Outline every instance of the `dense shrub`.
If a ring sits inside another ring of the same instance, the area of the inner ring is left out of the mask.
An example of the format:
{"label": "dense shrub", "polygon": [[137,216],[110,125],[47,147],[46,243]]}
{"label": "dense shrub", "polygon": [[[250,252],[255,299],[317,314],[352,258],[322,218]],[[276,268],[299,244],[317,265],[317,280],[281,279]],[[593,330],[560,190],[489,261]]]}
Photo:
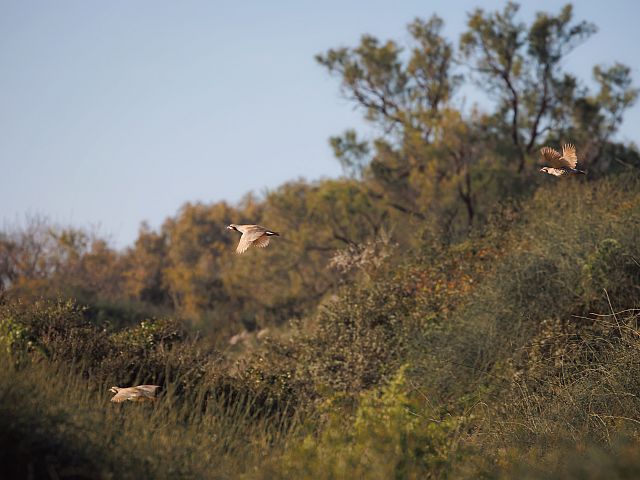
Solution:
{"label": "dense shrub", "polygon": [[438,477],[447,472],[455,455],[462,419],[453,417],[435,418],[439,415],[408,386],[404,368],[400,368],[388,384],[380,390],[360,394],[358,406],[354,413],[349,411],[340,395],[328,399],[318,408],[322,427],[320,435],[308,434],[291,442],[282,458],[267,464],[261,473],[261,478],[371,478],[375,479],[398,478],[423,478],[428,471],[430,477]]}
{"label": "dense shrub", "polygon": [[34,353],[38,353],[54,360],[81,361],[99,362],[107,356],[110,350],[108,336],[106,332],[87,320],[84,315],[85,310],[71,301],[38,301],[26,303],[19,301],[15,302],[5,302],[0,305],[0,323],[1,339],[10,352],[18,356]]}
{"label": "dense shrub", "polygon": [[409,316],[412,301],[404,292],[401,285],[386,283],[344,290],[335,300],[327,302],[318,313],[316,330],[303,341],[300,359],[306,367],[302,370],[308,374],[318,386],[341,392],[355,392],[375,386],[395,372],[402,361],[409,337],[414,327]]}
{"label": "dense shrub", "polygon": [[172,381],[178,379],[183,386],[195,386],[220,356],[213,352],[202,352],[178,321],[170,319],[146,320],[136,326],[111,334],[86,314],[87,310],[70,301],[41,301],[28,303],[8,301],[0,306],[0,340],[15,359],[24,361],[33,357],[43,356],[52,361],[64,361],[81,366],[83,372],[98,382],[122,385],[134,383],[164,383],[168,375]]}
{"label": "dense shrub", "polygon": [[[70,465],[82,471],[123,472],[117,456],[124,456],[126,469],[163,475],[225,477],[209,470],[214,464],[245,477],[316,477],[417,478],[427,476],[461,478],[557,475],[581,475],[581,465],[565,459],[581,452],[598,452],[604,464],[638,466],[627,454],[640,431],[640,370],[638,318],[638,223],[640,219],[640,195],[632,178],[604,179],[587,187],[561,182],[513,208],[506,224],[503,217],[458,244],[446,245],[427,237],[419,250],[350,248],[336,256],[347,267],[335,292],[324,296],[315,312],[273,331],[266,337],[219,353],[194,337],[188,326],[172,318],[135,320],[130,326],[117,328],[85,308],[66,301],[21,302],[7,299],[0,306],[0,338],[10,369],[2,373],[2,421],[12,449],[25,469],[64,471]],[[139,382],[162,384],[161,402],[147,410],[130,405],[111,411],[106,387]],[[148,429],[133,453],[126,450],[117,432],[135,432],[137,428]],[[167,427],[181,435],[174,466],[162,460],[174,438],[166,434]],[[563,215],[549,215],[549,198],[559,197]],[[19,412],[11,402],[22,396],[30,397]],[[109,431],[101,437],[68,432]],[[114,456],[95,457],[108,444]],[[70,394],[76,398],[69,404],[56,400]],[[138,454],[152,463],[135,464]],[[43,460],[34,464],[29,451]]]}

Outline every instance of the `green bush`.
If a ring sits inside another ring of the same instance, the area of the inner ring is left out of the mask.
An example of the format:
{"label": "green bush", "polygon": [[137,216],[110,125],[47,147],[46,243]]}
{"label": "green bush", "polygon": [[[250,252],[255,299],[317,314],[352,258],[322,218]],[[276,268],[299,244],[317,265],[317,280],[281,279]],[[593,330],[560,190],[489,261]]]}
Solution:
{"label": "green bush", "polygon": [[15,360],[24,361],[35,356],[43,356],[52,361],[63,361],[81,366],[85,375],[93,377],[96,381],[119,385],[128,385],[135,382],[162,384],[168,375],[172,379],[179,379],[184,386],[193,386],[203,378],[208,367],[214,365],[219,357],[215,352],[204,353],[188,336],[186,330],[176,321],[171,319],[147,320],[136,326],[111,334],[96,324],[86,314],[86,309],[70,301],[57,301],[43,300],[28,304],[20,302],[6,302],[0,306],[0,339]]}
{"label": "green bush", "polygon": [[603,290],[609,293],[607,294],[618,301],[622,300],[626,305],[640,294],[640,264],[636,256],[638,251],[631,251],[614,238],[605,238],[597,244],[595,248],[587,257],[582,269],[582,281],[587,301],[593,301],[602,295]]}
{"label": "green bush", "polygon": [[319,410],[322,426],[320,434],[311,433],[301,438],[294,437],[287,446],[285,453],[275,462],[270,462],[262,472],[261,478],[296,478],[300,479],[363,478],[381,479],[394,478],[439,478],[447,472],[454,457],[463,419],[449,416],[434,418],[437,414],[411,390],[405,375],[406,367],[401,367],[383,389],[361,393],[355,413],[350,414],[341,396],[332,397],[325,401]]}
{"label": "green bush", "polygon": [[42,300],[27,304],[19,301],[0,303],[0,329],[3,341],[11,353],[20,356],[37,352],[50,359],[60,359],[69,361],[102,360],[109,352],[108,335],[85,318],[84,314],[85,310],[71,301],[46,301]]}
{"label": "green bush", "polygon": [[383,282],[361,287],[350,287],[343,290],[335,300],[327,302],[318,312],[315,331],[302,340],[300,356],[304,375],[308,375],[320,390],[343,392],[356,392],[374,387],[387,379],[395,372],[402,361],[414,325],[409,314],[413,299],[404,292],[401,285]]}

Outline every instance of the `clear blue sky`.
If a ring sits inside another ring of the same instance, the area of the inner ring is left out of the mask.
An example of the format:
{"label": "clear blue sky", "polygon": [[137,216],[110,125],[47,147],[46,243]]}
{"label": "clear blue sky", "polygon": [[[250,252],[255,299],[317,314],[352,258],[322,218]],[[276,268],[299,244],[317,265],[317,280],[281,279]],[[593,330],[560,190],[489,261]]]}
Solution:
{"label": "clear blue sky", "polygon": [[[479,4],[489,11],[504,6],[504,1],[423,0],[419,1],[194,1],[0,0],[0,226],[23,220],[26,214],[42,214],[61,224],[96,227],[119,247],[132,243],[143,219],[155,227],[187,201],[239,200],[247,191],[261,192],[297,177],[312,179],[341,174],[326,139],[350,126],[361,127],[360,115],[339,95],[338,82],[317,65],[312,56],[331,47],[355,45],[363,32],[404,42],[408,36],[404,26],[416,16],[427,17],[436,12],[445,19],[447,36],[456,40],[464,27],[467,12]],[[640,1],[579,1],[575,7],[576,18],[596,22],[600,32],[570,55],[567,69],[586,79],[595,63],[620,61],[631,66],[636,83],[640,85]],[[639,143],[640,107],[636,106],[627,116],[619,138]],[[558,11],[565,2],[536,1],[522,7],[521,16],[528,19],[538,10]]]}

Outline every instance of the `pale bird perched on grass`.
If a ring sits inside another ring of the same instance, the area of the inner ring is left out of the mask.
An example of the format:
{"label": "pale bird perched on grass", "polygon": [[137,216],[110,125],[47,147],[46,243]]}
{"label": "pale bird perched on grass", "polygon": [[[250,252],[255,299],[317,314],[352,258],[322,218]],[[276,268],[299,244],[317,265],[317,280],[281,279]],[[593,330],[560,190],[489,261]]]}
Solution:
{"label": "pale bird perched on grass", "polygon": [[126,388],[114,386],[109,389],[109,391],[115,393],[110,402],[120,403],[126,401],[140,402],[151,401],[155,401],[157,397],[157,390],[161,386],[153,385],[141,385],[133,387],[126,387]]}
{"label": "pale bird perched on grass", "polygon": [[542,158],[552,166],[545,166],[540,169],[541,172],[556,176],[559,176],[575,174],[585,174],[585,171],[577,169],[577,156],[575,146],[571,144],[564,144],[562,150],[562,154],[550,147],[543,147],[540,151]]}
{"label": "pale bird perched on grass", "polygon": [[271,236],[279,236],[279,233],[270,230],[264,227],[257,225],[243,225],[231,224],[226,228],[229,230],[234,230],[242,233],[239,243],[236,249],[237,254],[242,254],[252,245],[257,247],[264,248],[268,246]]}

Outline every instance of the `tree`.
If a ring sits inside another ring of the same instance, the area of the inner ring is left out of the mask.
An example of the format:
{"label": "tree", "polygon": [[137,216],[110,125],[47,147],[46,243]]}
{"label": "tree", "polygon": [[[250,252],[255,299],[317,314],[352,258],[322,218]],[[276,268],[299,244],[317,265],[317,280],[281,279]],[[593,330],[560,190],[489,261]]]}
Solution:
{"label": "tree", "polygon": [[[441,35],[443,20],[436,16],[426,21],[417,19],[409,25],[408,30],[414,42],[407,61],[403,61],[402,49],[391,41],[383,43],[371,36],[363,35],[359,47],[334,49],[315,58],[332,73],[342,78],[342,92],[364,110],[366,119],[382,130],[382,135],[373,142],[373,156],[368,144],[358,140],[354,131],[347,131],[340,137],[333,137],[330,141],[338,158],[347,170],[362,171],[371,196],[383,200],[392,209],[424,220],[425,210],[416,204],[420,194],[411,178],[416,171],[425,171],[427,164],[423,148],[433,143],[443,111],[460,81],[460,76],[453,73],[453,45]],[[370,161],[368,170],[361,166]]]}
{"label": "tree", "polygon": [[[567,54],[597,31],[591,22],[573,20],[572,5],[564,6],[557,15],[540,11],[529,25],[516,17],[520,6],[510,1],[501,11],[492,12],[476,9],[469,16],[467,29],[461,36],[457,52],[452,42],[442,36],[443,21],[435,15],[426,21],[417,19],[407,26],[412,42],[406,50],[391,40],[385,42],[366,34],[355,48],[332,49],[316,57],[319,63],[341,79],[341,93],[363,110],[366,119],[379,133],[371,143],[360,139],[352,129],[329,141],[348,176],[362,179],[372,197],[380,200],[397,214],[426,225],[435,224],[444,237],[451,239],[466,232],[498,202],[506,198],[528,195],[535,187],[535,170],[527,167],[540,145],[549,141],[578,143],[582,164],[611,164],[602,160],[608,155],[629,166],[635,157],[623,148],[608,148],[624,112],[636,100],[638,91],[632,88],[629,68],[618,64],[608,68],[596,65],[593,72],[600,91],[593,95],[576,77],[563,70]],[[481,111],[476,107],[467,112],[456,105],[456,95],[463,80],[459,64],[469,68],[468,78],[495,100],[490,111]]]}
{"label": "tree", "polygon": [[165,232],[155,232],[144,222],[140,228],[137,238],[133,246],[125,252],[123,260],[126,265],[124,275],[124,282],[125,296],[144,302],[148,302],[157,305],[163,305],[168,303],[169,299],[168,285],[164,277],[164,270],[167,266],[167,236]]}
{"label": "tree", "polygon": [[622,122],[624,112],[634,104],[637,99],[639,90],[632,87],[630,68],[619,63],[615,63],[612,67],[595,66],[592,72],[600,90],[593,96],[588,92],[576,99],[572,111],[572,124],[567,130],[567,135],[571,138],[575,138],[582,146],[582,158],[592,177],[604,174],[616,162],[625,166],[632,164],[638,168],[637,153],[625,146],[611,144],[612,137]]}
{"label": "tree", "polygon": [[186,203],[175,218],[169,219],[164,223],[162,230],[167,240],[167,260],[163,274],[174,308],[186,316],[195,319],[204,311],[215,308],[217,304],[225,301],[227,297],[222,283],[221,272],[223,268],[224,255],[232,246],[233,239],[224,228],[238,217],[236,211],[225,203],[217,203],[209,206],[200,203],[194,204]]}
{"label": "tree", "polygon": [[476,9],[468,19],[468,31],[461,36],[460,45],[463,58],[470,62],[472,69],[483,88],[498,98],[496,115],[501,115],[508,126],[513,148],[518,160],[517,172],[524,171],[526,158],[536,147],[542,134],[561,125],[564,108],[559,104],[565,93],[567,86],[575,85],[575,77],[562,74],[562,65],[567,53],[596,32],[596,26],[586,21],[572,24],[572,5],[566,5],[557,16],[539,12],[530,28],[515,19],[519,6],[509,1],[502,12],[486,13],[481,9]]}

